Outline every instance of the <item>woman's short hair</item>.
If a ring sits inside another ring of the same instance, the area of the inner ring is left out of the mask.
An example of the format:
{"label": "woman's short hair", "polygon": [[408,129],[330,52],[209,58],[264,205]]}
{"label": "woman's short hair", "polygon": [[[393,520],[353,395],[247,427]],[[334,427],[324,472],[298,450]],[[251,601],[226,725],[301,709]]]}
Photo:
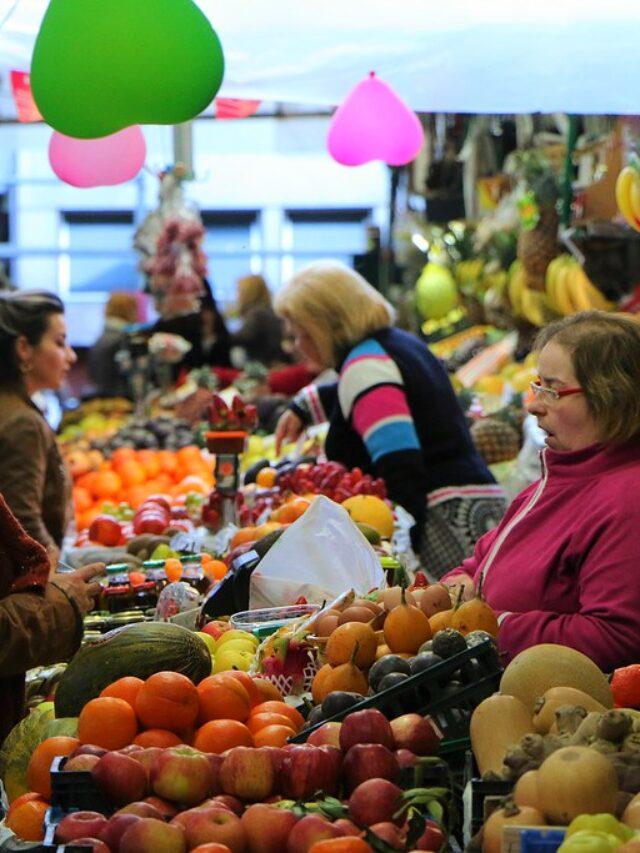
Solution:
{"label": "woman's short hair", "polygon": [[596,311],[585,311],[559,320],[542,329],[535,342],[535,348],[539,350],[552,341],[570,352],[575,375],[584,391],[589,410],[602,430],[606,441],[620,443],[640,434],[640,323],[627,316]]}
{"label": "woman's short hair", "polygon": [[22,374],[16,348],[16,341],[23,336],[33,347],[38,345],[47,329],[50,315],[64,313],[64,305],[57,295],[44,291],[17,290],[10,292],[0,292],[0,385],[20,385],[22,381]]}
{"label": "woman's short hair", "polygon": [[335,366],[340,357],[349,347],[377,330],[391,326],[395,319],[395,311],[385,298],[359,274],[338,261],[326,260],[313,263],[299,271],[276,296],[275,308],[282,316],[304,329],[313,341],[322,359],[324,367]]}
{"label": "woman's short hair", "polygon": [[138,304],[136,295],[133,293],[116,291],[111,293],[105,306],[105,316],[111,318],[119,319],[129,324],[134,324],[138,316]]}
{"label": "woman's short hair", "polygon": [[237,282],[237,290],[238,298],[237,300],[238,310],[241,315],[251,308],[257,306],[262,306],[271,307],[271,295],[267,284],[262,275],[252,274],[240,278]]}

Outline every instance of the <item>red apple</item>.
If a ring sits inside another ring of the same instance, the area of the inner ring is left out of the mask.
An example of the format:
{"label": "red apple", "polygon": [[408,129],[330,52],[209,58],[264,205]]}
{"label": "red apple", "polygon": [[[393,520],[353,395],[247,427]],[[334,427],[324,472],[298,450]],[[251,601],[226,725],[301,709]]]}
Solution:
{"label": "red apple", "polygon": [[316,792],[328,790],[329,785],[335,774],[334,765],[331,757],[324,751],[330,748],[301,745],[290,745],[286,750],[286,754],[281,766],[281,792],[286,797],[303,801],[311,799]]}
{"label": "red apple", "polygon": [[348,803],[349,816],[358,826],[368,827],[381,822],[398,822],[394,817],[400,806],[402,791],[399,787],[388,780],[375,778],[364,782],[357,787],[350,796]]}
{"label": "red apple", "polygon": [[190,853],[233,853],[227,845],[214,842],[215,843],[208,843],[201,845],[191,849]]}
{"label": "red apple", "polygon": [[70,842],[78,838],[85,837],[98,836],[107,824],[107,818],[103,815],[97,812],[91,811],[78,811],[65,815],[56,828],[56,840],[62,843]]}
{"label": "red apple", "polygon": [[238,746],[229,750],[225,756],[220,771],[220,782],[223,792],[243,800],[262,801],[272,794],[275,782],[275,775],[273,763],[267,752],[250,747]]}
{"label": "red apple", "polygon": [[141,799],[147,794],[147,775],[142,765],[131,756],[116,752],[111,752],[101,757],[92,771],[92,777],[111,802],[116,805],[124,805]]}
{"label": "red apple", "polygon": [[307,739],[307,744],[315,746],[329,745],[335,747],[340,747],[340,731],[343,723],[338,722],[328,722],[323,725],[311,733]]}
{"label": "red apple", "polygon": [[126,755],[133,755],[144,750],[146,748],[136,744],[130,744],[116,751],[120,753]]}
{"label": "red apple", "polygon": [[272,807],[262,803],[257,803],[248,807],[240,820],[244,828],[251,853],[281,853],[286,849],[288,836],[298,820],[292,811]]}
{"label": "red apple", "polygon": [[325,774],[322,783],[322,791],[331,795],[335,795],[338,791],[341,777],[343,761],[343,755],[340,748],[326,745],[317,748],[325,755]]}
{"label": "red apple", "polygon": [[213,806],[209,808],[198,808],[183,812],[175,817],[172,821],[172,825],[178,824],[184,829],[189,849],[210,842],[215,842],[227,845],[233,853],[244,853],[247,846],[247,840],[244,828],[239,817],[225,808]]}
{"label": "red apple", "polygon": [[80,754],[68,759],[64,766],[64,772],[90,772],[100,760],[101,756],[90,754]]}
{"label": "red apple", "polygon": [[89,528],[89,539],[92,541],[108,547],[112,547],[119,544],[122,536],[122,529],[120,524],[116,518],[106,514],[96,516]]}
{"label": "red apple", "polygon": [[146,507],[152,505],[159,505],[163,510],[165,514],[171,514],[172,510],[171,504],[164,494],[154,494],[146,498],[141,506],[142,507]]}
{"label": "red apple", "polygon": [[224,755],[213,753],[205,753],[209,761],[212,772],[212,780],[211,787],[208,793],[209,796],[216,794],[222,793],[222,790],[220,782],[220,772],[224,759]]}
{"label": "red apple", "polygon": [[418,758],[414,753],[407,749],[399,749],[395,751],[396,759],[401,770],[410,767],[415,767],[418,763]]}
{"label": "red apple", "polygon": [[166,748],[156,757],[151,766],[150,780],[153,792],[157,795],[172,802],[188,805],[194,805],[205,799],[213,785],[213,770],[207,755],[187,746]]}
{"label": "red apple", "polygon": [[440,850],[446,839],[445,835],[436,821],[429,819],[425,820],[425,830],[418,840],[414,845],[417,849],[424,850]]}
{"label": "red apple", "polygon": [[391,751],[380,744],[357,744],[349,749],[343,761],[343,777],[348,793],[356,789],[361,783],[373,778],[387,779],[393,782],[397,781],[400,770],[397,759]]}
{"label": "red apple", "polygon": [[172,804],[167,801],[155,796],[150,796],[145,798],[142,802],[150,804],[156,808],[162,815],[163,819],[168,820],[175,816],[178,812],[177,808]]}
{"label": "red apple", "polygon": [[388,719],[379,711],[373,708],[351,713],[343,721],[340,733],[340,746],[346,752],[353,746],[357,744],[365,744],[378,743],[390,749],[394,748],[393,734]]}
{"label": "red apple", "polygon": [[371,832],[395,850],[404,850],[406,841],[403,831],[397,826],[390,822],[381,822],[370,827]]}
{"label": "red apple", "polygon": [[307,853],[316,842],[342,836],[340,829],[319,815],[307,815],[297,822],[289,834],[285,853]]}
{"label": "red apple", "polygon": [[119,853],[120,845],[120,841],[125,832],[136,823],[143,819],[138,816],[131,814],[114,814],[107,822],[99,837],[108,847],[111,853]]}
{"label": "red apple", "polygon": [[231,628],[230,623],[221,621],[214,620],[206,624],[200,629],[202,632],[210,634],[216,641],[220,636]]}
{"label": "red apple", "polygon": [[80,846],[90,848],[93,853],[111,853],[109,847],[103,842],[95,838],[85,837],[86,838],[75,839],[73,846]]}
{"label": "red apple", "polygon": [[137,801],[132,803],[131,803],[118,810],[117,814],[135,814],[142,818],[154,818],[160,820],[165,820],[165,813],[156,806],[146,801]]}
{"label": "red apple", "polygon": [[407,749],[419,756],[431,756],[437,753],[441,738],[440,734],[434,727],[430,719],[414,713],[409,713],[393,719],[390,724],[396,749]]}
{"label": "red apple", "polygon": [[152,765],[156,758],[163,753],[163,748],[157,747],[149,747],[145,748],[142,748],[137,751],[130,753],[130,757],[136,760],[145,770],[148,781],[150,778]]}
{"label": "red apple", "polygon": [[161,535],[167,527],[170,520],[166,516],[149,509],[134,518],[133,524],[134,534],[139,535],[146,533]]}
{"label": "red apple", "polygon": [[244,810],[243,804],[234,796],[224,794],[220,794],[211,798],[206,801],[208,804],[225,808],[237,815],[241,815]]}
{"label": "red apple", "polygon": [[120,841],[119,853],[186,853],[188,848],[185,838],[185,833],[182,827],[170,824],[151,818],[143,818],[126,830]]}
{"label": "red apple", "polygon": [[362,831],[353,822],[345,818],[341,818],[333,822],[334,827],[339,828],[343,836],[362,836]]}
{"label": "red apple", "polygon": [[274,769],[276,787],[278,785],[282,764],[287,753],[285,748],[269,746],[259,747],[264,752],[270,756]]}
{"label": "red apple", "polygon": [[84,754],[95,755],[100,757],[106,754],[107,750],[94,744],[81,744],[68,756],[71,758]]}

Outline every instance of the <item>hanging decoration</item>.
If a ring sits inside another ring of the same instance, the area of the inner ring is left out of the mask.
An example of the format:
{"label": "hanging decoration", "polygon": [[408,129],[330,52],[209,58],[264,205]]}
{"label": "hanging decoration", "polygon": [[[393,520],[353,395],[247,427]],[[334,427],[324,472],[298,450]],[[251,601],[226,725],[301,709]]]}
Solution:
{"label": "hanging decoration", "polygon": [[26,123],[37,122],[42,121],[42,117],[35,103],[31,89],[30,82],[30,76],[28,72],[12,70],[10,74],[11,87],[19,123]]}
{"label": "hanging decoration", "polygon": [[368,78],[359,83],[350,93],[333,116],[328,135],[328,151],[338,163],[347,166],[358,166],[371,161],[380,160],[391,166],[402,166],[414,160],[423,145],[424,132],[419,118],[393,90],[390,86],[371,72]]}
{"label": "hanging decoration", "polygon": [[214,105],[215,117],[218,119],[238,119],[250,117],[256,113],[261,104],[261,100],[251,100],[220,98],[216,98]]}
{"label": "hanging decoration", "polygon": [[87,188],[122,184],[136,177],[144,165],[146,154],[146,142],[140,126],[134,126],[107,137],[93,140],[75,139],[54,131],[49,144],[49,160],[54,173],[63,181],[77,188]]}
{"label": "hanging decoration", "polygon": [[135,124],[179,124],[195,118],[210,104],[221,85],[224,68],[224,59],[219,39],[205,15],[192,0],[87,0],[51,0],[42,22],[33,53],[31,83],[35,100],[46,122],[57,131],[71,137],[87,139],[107,136]]}

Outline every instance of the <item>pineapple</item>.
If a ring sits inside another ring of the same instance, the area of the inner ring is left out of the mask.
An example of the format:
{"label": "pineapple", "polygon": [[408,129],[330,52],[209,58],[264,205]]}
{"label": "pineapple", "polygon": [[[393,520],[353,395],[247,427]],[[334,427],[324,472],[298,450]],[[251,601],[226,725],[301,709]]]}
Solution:
{"label": "pineapple", "polygon": [[559,218],[556,207],[559,196],[558,180],[551,166],[544,156],[537,151],[533,150],[522,153],[518,158],[517,173],[522,184],[534,199],[538,209],[539,219],[533,228],[522,227],[518,239],[517,254],[523,265],[526,286],[537,291],[545,291],[545,275],[548,264],[558,253],[558,236]]}

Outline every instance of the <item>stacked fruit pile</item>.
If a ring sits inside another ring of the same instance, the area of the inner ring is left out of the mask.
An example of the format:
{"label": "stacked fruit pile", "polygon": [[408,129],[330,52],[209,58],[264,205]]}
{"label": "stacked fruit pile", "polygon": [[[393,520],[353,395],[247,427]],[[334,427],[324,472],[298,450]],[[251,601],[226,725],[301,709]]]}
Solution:
{"label": "stacked fruit pile", "polygon": [[315,465],[309,464],[301,464],[295,467],[292,471],[285,469],[277,474],[276,483],[282,491],[290,491],[299,495],[312,494],[322,494],[339,503],[343,503],[346,499],[356,495],[375,495],[382,499],[386,498],[386,488],[383,480],[373,478],[356,467],[350,471],[338,462],[331,461]]}

